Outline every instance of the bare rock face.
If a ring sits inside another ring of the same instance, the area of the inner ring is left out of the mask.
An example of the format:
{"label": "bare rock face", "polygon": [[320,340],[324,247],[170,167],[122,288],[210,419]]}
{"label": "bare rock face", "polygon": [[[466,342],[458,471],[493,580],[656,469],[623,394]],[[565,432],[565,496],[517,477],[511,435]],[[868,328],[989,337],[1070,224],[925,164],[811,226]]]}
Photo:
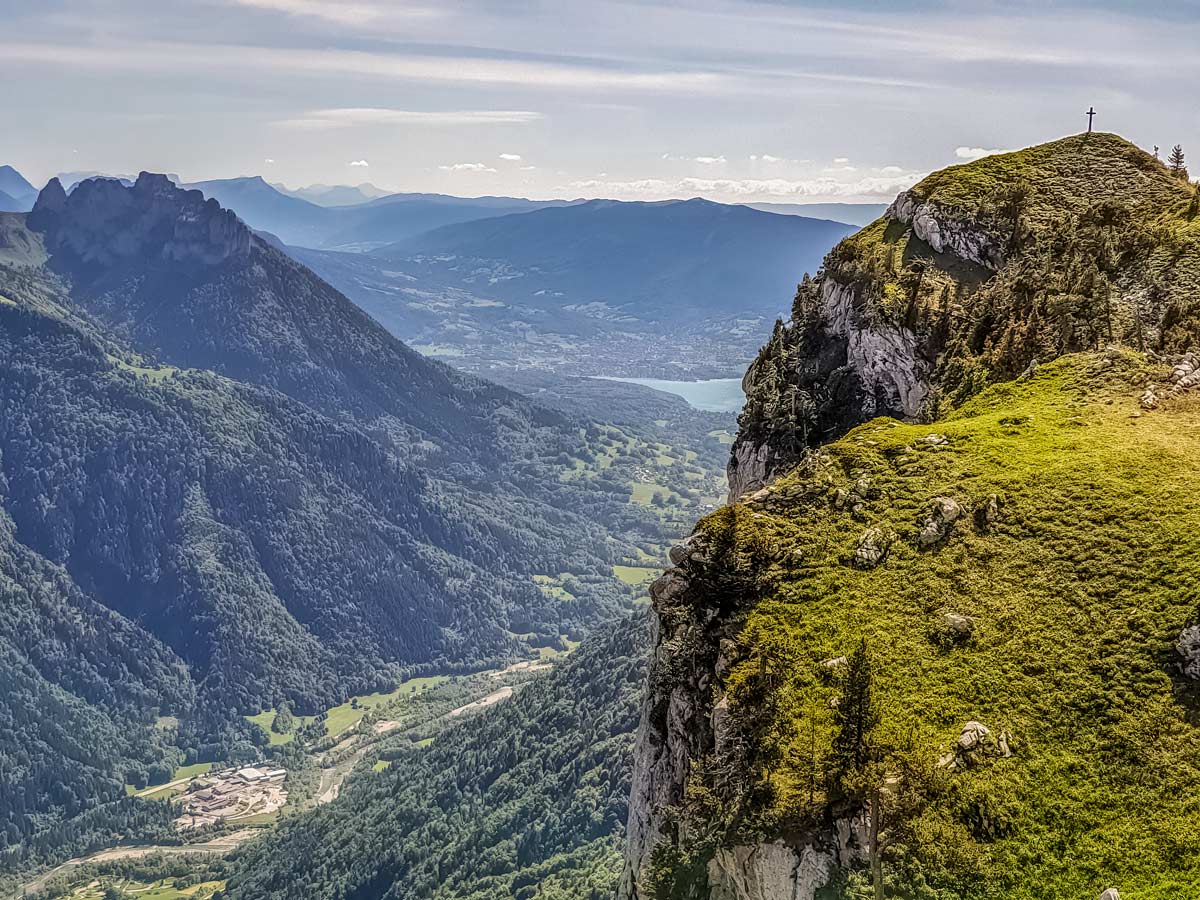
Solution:
{"label": "bare rock face", "polygon": [[769,442],[759,443],[738,441],[733,447],[728,467],[729,501],[734,502],[765,487],[794,465],[796,459],[790,454],[782,452]]}
{"label": "bare rock face", "polygon": [[29,228],[44,233],[48,251],[69,254],[77,263],[113,266],[125,259],[155,259],[213,265],[233,257],[248,255],[254,238],[249,228],[232,212],[195,190],[183,191],[164,176],[142,172],[132,188],[110,179],[93,179],[83,182],[68,196],[56,178],[45,186],[28,218]]}
{"label": "bare rock face", "polygon": [[[816,279],[807,279],[801,286],[791,320],[777,334],[792,350],[794,387],[806,410],[802,434],[796,421],[782,423],[777,419],[763,423],[744,413],[743,426],[733,448],[728,471],[731,503],[765,486],[795,465],[799,448],[835,438],[853,426],[882,415],[909,421],[919,420],[930,402],[937,352],[927,344],[929,336],[902,317],[880,316],[874,306],[872,291],[851,271],[841,269],[834,254]],[[967,264],[993,273],[1004,263],[994,238],[974,222],[953,216],[907,191],[894,202],[884,217],[889,223],[908,228],[937,253],[955,256]],[[750,368],[742,385],[750,399],[759,388],[769,391],[777,363],[767,347]]]}
{"label": "bare rock face", "polygon": [[838,868],[833,852],[809,846],[797,849],[778,841],[718,850],[709,867],[709,895],[712,900],[814,900],[818,891],[832,879]]}
{"label": "bare rock face", "polygon": [[667,570],[649,589],[656,614],[650,677],[635,746],[630,803],[627,824],[627,852],[618,895],[629,900],[642,900],[640,880],[657,842],[679,838],[665,813],[682,802],[692,762],[715,748],[718,730],[722,727],[727,714],[714,703],[710,684],[722,661],[723,641],[717,617],[704,611],[703,574],[708,566],[702,539],[694,534],[671,554],[678,567]]}
{"label": "bare rock face", "polygon": [[949,253],[993,271],[999,269],[1003,263],[1002,249],[995,244],[994,239],[972,223],[963,221],[950,214],[933,203],[923,200],[910,190],[899,195],[889,208],[886,215],[893,219],[911,227],[914,233],[937,253]]}

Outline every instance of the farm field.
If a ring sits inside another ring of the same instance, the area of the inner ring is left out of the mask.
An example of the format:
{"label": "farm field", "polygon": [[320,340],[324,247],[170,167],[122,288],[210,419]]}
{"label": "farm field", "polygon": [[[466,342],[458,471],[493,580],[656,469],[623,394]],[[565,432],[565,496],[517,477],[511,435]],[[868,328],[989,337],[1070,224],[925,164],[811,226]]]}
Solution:
{"label": "farm field", "polygon": [[166,879],[149,883],[128,879],[95,879],[87,884],[78,887],[63,896],[63,900],[104,900],[107,892],[116,890],[120,896],[138,900],[204,900],[225,887],[223,881],[213,881],[177,888],[173,885],[179,879]]}
{"label": "farm field", "polygon": [[[369,712],[380,708],[407,695],[426,691],[447,681],[449,676],[418,676],[403,682],[392,691],[358,696],[325,711],[325,734],[330,737],[336,737],[354,726]],[[288,743],[294,738],[297,731],[315,721],[317,716],[295,716],[295,727],[290,731],[282,734],[274,731],[273,727],[278,710],[267,710],[247,717],[247,721],[259,726],[267,733],[271,747]]]}

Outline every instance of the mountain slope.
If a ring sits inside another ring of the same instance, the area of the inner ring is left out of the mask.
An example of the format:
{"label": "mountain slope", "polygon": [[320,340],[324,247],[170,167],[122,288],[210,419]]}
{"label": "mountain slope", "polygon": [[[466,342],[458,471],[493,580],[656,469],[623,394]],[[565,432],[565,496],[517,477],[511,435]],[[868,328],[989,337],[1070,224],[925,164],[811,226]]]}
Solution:
{"label": "mountain slope", "polygon": [[272,187],[284,194],[306,200],[319,206],[330,207],[358,205],[388,195],[387,191],[380,189],[369,183],[362,183],[356,186],[315,184],[291,190],[281,183],[272,183]]}
{"label": "mountain slope", "polygon": [[1079,136],[937,173],[899,198],[884,219],[837,246],[747,374],[749,397],[730,472],[738,502],[702,520],[651,591],[660,629],[636,755],[623,897],[810,899],[872,896],[1068,900],[1115,888],[1136,900],[1192,895],[1200,886],[1200,872],[1178,838],[1194,819],[1200,716],[1197,655],[1196,444],[1200,407],[1195,306],[1200,244],[1195,188],[1174,178],[1153,158],[1113,135]]}
{"label": "mountain slope", "polygon": [[440,735],[428,750],[400,754],[385,772],[357,776],[333,804],[293,820],[243,855],[228,885],[230,898],[451,898],[610,897],[617,879],[629,781],[629,763],[645,671],[647,618],[640,616],[588,641],[549,674],[522,689],[514,699]]}
{"label": "mountain slope", "polygon": [[[0,699],[9,777],[3,784],[4,862],[17,864],[91,846],[136,823],[169,831],[165,812],[125,800],[125,785],[164,780],[184,761],[255,758],[265,735],[241,717],[288,701],[298,713],[316,714],[354,694],[394,688],[400,677],[419,671],[459,671],[531,655],[620,612],[632,599],[612,566],[662,538],[663,516],[631,502],[628,484],[577,475],[593,456],[583,423],[417,356],[313,274],[262,241],[218,203],[144,173],[130,188],[110,180],[85,181],[69,196],[52,180],[29,215],[0,215],[0,589],[0,677],[15,688]],[[538,579],[570,579],[571,593],[553,594]]]}
{"label": "mountain slope", "polygon": [[9,165],[0,166],[0,212],[25,212],[32,208],[38,192],[19,172]]}
{"label": "mountain slope", "polygon": [[758,210],[779,214],[803,216],[809,218],[826,219],[860,227],[870,224],[886,211],[886,204],[864,203],[751,203],[745,205]]}
{"label": "mountain slope", "polygon": [[[323,412],[394,430],[405,455],[430,451],[425,441],[452,455],[502,446],[505,417],[527,418],[530,424],[563,424],[565,420],[535,407],[508,391],[454,372],[413,352],[312,273],[256,237],[228,211],[192,192],[181,191],[161,176],[143,175],[131,190],[106,180],[87,181],[67,198],[48,187],[28,221],[52,253],[48,268],[71,283],[71,298],[141,352],[152,354],[177,366],[203,368],[277,389]],[[186,231],[174,231],[176,219],[189,222]]]}
{"label": "mountain slope", "polygon": [[287,244],[315,248],[375,248],[444,225],[562,205],[567,201],[532,201],[523,199],[495,197],[463,198],[431,194],[391,194],[344,206],[334,206],[280,191],[258,176],[215,180],[185,185],[188,189],[196,189],[235,212],[250,226],[276,235]]}

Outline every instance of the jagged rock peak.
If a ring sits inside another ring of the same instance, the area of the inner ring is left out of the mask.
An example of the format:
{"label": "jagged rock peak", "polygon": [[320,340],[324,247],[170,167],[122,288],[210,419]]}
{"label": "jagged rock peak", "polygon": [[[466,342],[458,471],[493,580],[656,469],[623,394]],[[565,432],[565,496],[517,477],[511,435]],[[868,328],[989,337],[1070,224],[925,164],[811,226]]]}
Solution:
{"label": "jagged rock peak", "polygon": [[67,194],[60,181],[57,177],[52,177],[37,196],[31,215],[42,215],[61,212],[65,208],[67,201]]}
{"label": "jagged rock peak", "polygon": [[213,264],[250,253],[253,233],[231,210],[223,209],[215,199],[206,199],[200,190],[181,190],[166,175],[142,172],[132,186],[126,187],[117,180],[99,178],[82,181],[69,196],[56,177],[43,188],[28,219],[29,228],[45,233],[48,247],[55,253],[69,253],[84,262],[111,264],[125,258],[148,257],[179,262]]}

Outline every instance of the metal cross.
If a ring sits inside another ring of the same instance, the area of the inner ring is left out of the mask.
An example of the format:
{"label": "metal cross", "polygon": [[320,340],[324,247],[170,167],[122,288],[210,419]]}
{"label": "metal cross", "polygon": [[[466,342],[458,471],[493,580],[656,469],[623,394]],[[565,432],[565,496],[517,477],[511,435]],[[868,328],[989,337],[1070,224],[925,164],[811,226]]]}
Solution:
{"label": "metal cross", "polygon": [[1088,118],[1088,133],[1092,132],[1092,124],[1093,118],[1096,113],[1094,107],[1090,107],[1087,112]]}

